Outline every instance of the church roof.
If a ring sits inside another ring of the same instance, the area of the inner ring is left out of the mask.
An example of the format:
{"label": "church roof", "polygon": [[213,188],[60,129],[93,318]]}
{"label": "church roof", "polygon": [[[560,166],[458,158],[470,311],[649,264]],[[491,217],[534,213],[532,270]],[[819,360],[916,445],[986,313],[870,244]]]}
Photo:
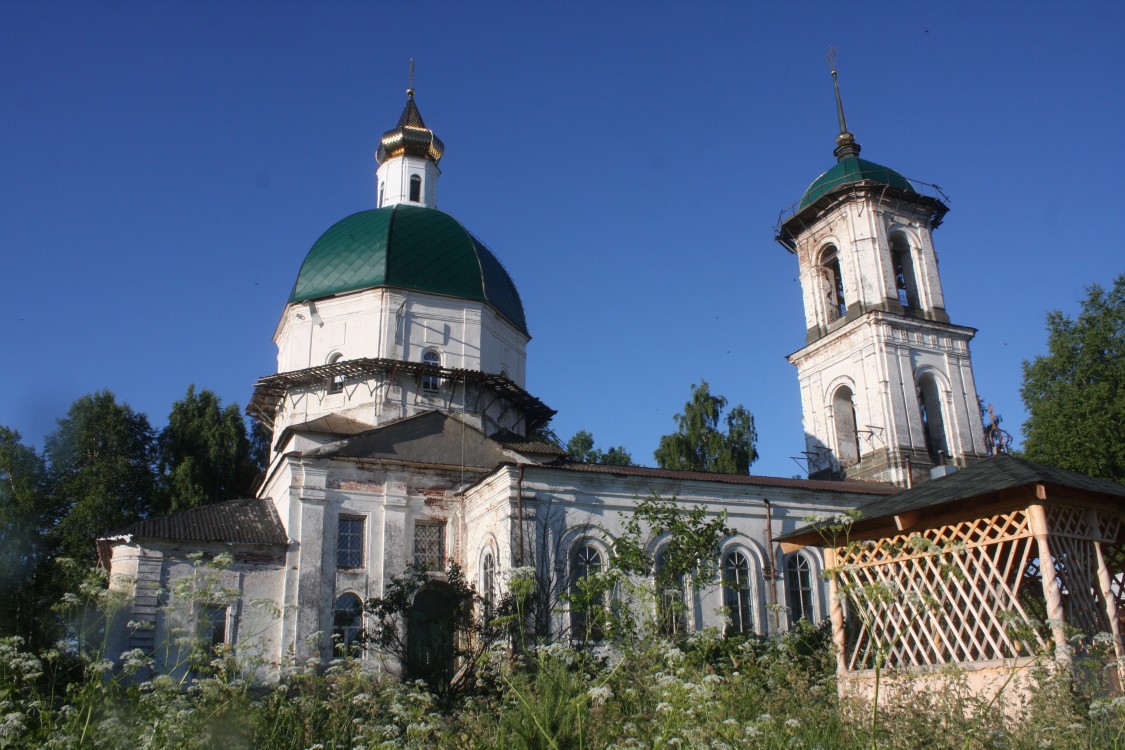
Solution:
{"label": "church roof", "polygon": [[290,303],[317,299],[380,286],[425,292],[487,303],[526,336],[527,328],[523,306],[514,282],[495,255],[451,216],[436,209],[398,204],[393,206],[359,212],[337,222],[318,239],[306,256],[289,299]]}
{"label": "church roof", "polygon": [[217,542],[237,544],[284,545],[288,543],[287,535],[271,502],[258,499],[239,499],[200,507],[138,522],[109,538],[129,536],[174,541],[203,542]]}
{"label": "church roof", "polygon": [[892,485],[872,482],[856,481],[812,480],[766,476],[671,470],[647,467],[606,465],[572,462],[556,467],[550,467],[582,472],[681,480],[694,480],[733,484],[801,489],[831,492],[862,493],[874,495],[891,495],[900,491]]}
{"label": "church roof", "polygon": [[354,458],[377,459],[448,466],[461,466],[488,469],[511,459],[500,444],[484,435],[481,431],[439,411],[428,411],[421,414],[401,419],[303,452],[303,456],[323,458]]}
{"label": "church roof", "polygon": [[915,189],[907,179],[895,170],[854,156],[849,156],[840,160],[833,167],[817,177],[805,192],[796,210],[801,211],[825,195],[847,186],[861,182],[871,182],[896,188],[907,193],[916,193]]}

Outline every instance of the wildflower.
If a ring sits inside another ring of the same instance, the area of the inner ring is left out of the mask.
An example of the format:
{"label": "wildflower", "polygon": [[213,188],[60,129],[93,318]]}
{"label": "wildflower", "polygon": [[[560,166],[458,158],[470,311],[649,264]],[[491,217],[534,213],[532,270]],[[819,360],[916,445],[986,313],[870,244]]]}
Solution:
{"label": "wildflower", "polygon": [[666,702],[660,702],[656,707],[656,711],[660,713],[671,712],[672,708],[671,704]]}
{"label": "wildflower", "polygon": [[800,721],[795,718],[790,718],[785,721],[786,726],[791,729],[797,729],[800,725]]}
{"label": "wildflower", "polygon": [[592,687],[588,692],[591,702],[595,706],[601,706],[613,696],[612,690],[607,686]]}

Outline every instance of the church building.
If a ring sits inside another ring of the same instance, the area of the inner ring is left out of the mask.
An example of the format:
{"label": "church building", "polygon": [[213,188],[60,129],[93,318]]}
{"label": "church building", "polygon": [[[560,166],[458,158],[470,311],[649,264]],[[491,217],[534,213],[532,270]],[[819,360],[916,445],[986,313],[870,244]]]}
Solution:
{"label": "church building", "polygon": [[[530,330],[517,285],[494,252],[456,219],[436,208],[444,144],[424,122],[411,89],[399,120],[378,142],[374,208],[345,217],[325,231],[306,254],[273,336],[278,351],[276,372],[257,381],[247,412],[274,432],[269,466],[255,496],[147,520],[98,541],[100,559],[116,585],[130,593],[129,627],[116,630],[117,647],[153,653],[161,669],[173,669],[174,649],[163,648],[184,628],[207,631],[213,642],[254,649],[273,670],[293,661],[332,658],[334,636],[347,641],[363,625],[362,600],[383,595],[390,580],[415,565],[432,573],[433,585],[418,593],[416,607],[439,605],[443,571],[456,562],[485,601],[498,600],[514,568],[533,567],[541,585],[560,593],[608,563],[614,539],[637,504],[652,495],[727,516],[732,532],[720,545],[721,584],[683,590],[683,629],[765,634],[829,616],[821,550],[811,547],[784,554],[776,539],[814,516],[838,514],[928,477],[933,467],[965,465],[984,455],[968,346],[974,330],[949,322],[931,236],[948,209],[940,199],[924,195],[897,172],[862,159],[840,111],[835,165],[815,180],[776,238],[797,256],[805,306],[807,342],[791,356],[800,384],[810,470],[809,480],[582,464],[536,436],[555,412],[526,389]],[[216,575],[217,597],[206,606],[190,605],[177,584],[198,571],[201,552],[204,560],[225,552],[232,562]],[[578,616],[557,596],[546,628],[553,639],[579,638]]]}

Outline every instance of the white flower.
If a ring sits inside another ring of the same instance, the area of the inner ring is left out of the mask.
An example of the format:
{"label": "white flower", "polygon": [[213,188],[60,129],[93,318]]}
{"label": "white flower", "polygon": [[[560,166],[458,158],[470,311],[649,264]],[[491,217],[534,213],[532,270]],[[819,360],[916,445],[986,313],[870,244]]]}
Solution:
{"label": "white flower", "polygon": [[592,704],[596,706],[602,705],[613,696],[612,690],[607,686],[600,686],[592,688],[588,691]]}
{"label": "white flower", "polygon": [[666,702],[660,702],[656,707],[656,711],[660,713],[671,712],[672,708],[671,704]]}

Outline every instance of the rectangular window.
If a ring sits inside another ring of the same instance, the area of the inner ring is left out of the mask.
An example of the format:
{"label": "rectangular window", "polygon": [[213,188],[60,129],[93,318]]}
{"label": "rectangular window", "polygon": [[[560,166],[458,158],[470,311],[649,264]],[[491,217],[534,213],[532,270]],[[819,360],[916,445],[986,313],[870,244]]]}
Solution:
{"label": "rectangular window", "polygon": [[415,524],[414,531],[414,564],[427,571],[439,571],[444,570],[445,554],[445,526],[444,522],[420,521]]}
{"label": "rectangular window", "polygon": [[363,550],[364,546],[364,519],[360,517],[340,516],[338,520],[337,553],[337,568],[359,568],[363,566],[364,560]]}
{"label": "rectangular window", "polygon": [[227,608],[222,606],[204,606],[201,610],[199,616],[199,635],[203,646],[207,648],[209,653],[214,653],[214,649],[227,643]]}

